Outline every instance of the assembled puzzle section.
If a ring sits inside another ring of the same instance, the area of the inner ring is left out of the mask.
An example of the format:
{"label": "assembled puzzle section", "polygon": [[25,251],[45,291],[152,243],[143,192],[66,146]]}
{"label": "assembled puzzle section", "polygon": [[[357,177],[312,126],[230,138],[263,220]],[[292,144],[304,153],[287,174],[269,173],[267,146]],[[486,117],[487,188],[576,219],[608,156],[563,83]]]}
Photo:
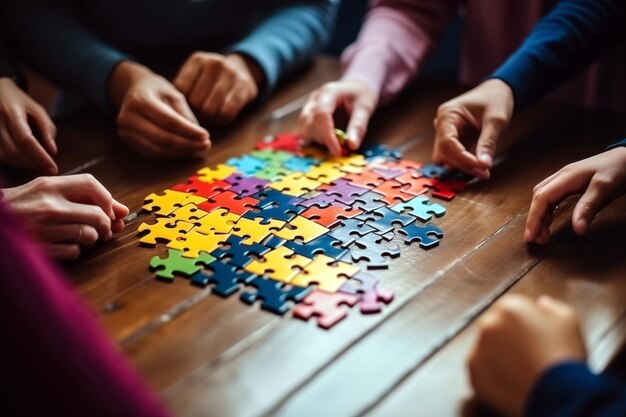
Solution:
{"label": "assembled puzzle section", "polygon": [[184,183],[177,184],[162,193],[147,195],[143,208],[156,216],[155,221],[139,225],[140,244],[153,248],[160,243],[168,246],[166,257],[154,256],[149,266],[159,280],[171,282],[180,277],[199,287],[210,286],[212,293],[226,298],[240,291],[240,299],[247,304],[259,304],[262,309],[280,315],[292,311],[292,316],[304,320],[315,317],[319,326],[328,329],[346,317],[350,308],[358,305],[362,314],[377,314],[394,299],[394,293],[382,286],[367,270],[388,268],[393,259],[402,256],[403,251],[436,247],[444,233],[433,221],[446,214],[446,207],[430,198],[448,201],[465,188],[469,179],[432,164],[426,165],[403,159],[399,151],[378,145],[363,148],[362,153],[330,157],[321,148],[305,145],[296,134],[283,133],[263,139],[250,154],[227,160],[225,164],[201,169]]}

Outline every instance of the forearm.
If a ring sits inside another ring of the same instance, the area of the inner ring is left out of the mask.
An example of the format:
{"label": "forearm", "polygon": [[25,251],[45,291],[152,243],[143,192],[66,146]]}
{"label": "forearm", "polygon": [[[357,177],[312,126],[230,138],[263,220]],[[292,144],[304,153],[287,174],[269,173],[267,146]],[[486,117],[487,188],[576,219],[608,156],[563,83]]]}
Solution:
{"label": "forearm", "polygon": [[98,104],[101,108],[108,109],[110,105],[107,95],[107,85],[110,74],[120,61],[130,58],[99,39],[83,26],[69,5],[58,2],[51,3],[34,0],[6,1],[3,7],[2,14],[8,38],[22,60],[64,89],[75,92]]}
{"label": "forearm", "polygon": [[626,29],[626,15],[623,4],[618,0],[562,0],[533,30],[522,45],[491,77],[503,79],[514,91],[516,111],[523,108],[575,74],[614,45],[623,41]]}
{"label": "forearm", "polygon": [[319,0],[292,6],[284,8],[264,21],[250,34],[241,41],[230,48],[228,52],[241,54],[250,57],[259,65],[263,72],[264,82],[261,95],[267,95],[273,90],[280,78],[311,60],[314,55],[327,43],[333,26],[337,8],[337,0]]}
{"label": "forearm", "polygon": [[391,100],[416,76],[429,55],[435,48],[445,29],[456,12],[458,2],[451,0],[438,1],[418,0],[403,2],[384,0],[375,2],[367,15],[358,40],[347,49],[342,56],[344,71],[342,79],[364,82],[380,99],[383,103]]}

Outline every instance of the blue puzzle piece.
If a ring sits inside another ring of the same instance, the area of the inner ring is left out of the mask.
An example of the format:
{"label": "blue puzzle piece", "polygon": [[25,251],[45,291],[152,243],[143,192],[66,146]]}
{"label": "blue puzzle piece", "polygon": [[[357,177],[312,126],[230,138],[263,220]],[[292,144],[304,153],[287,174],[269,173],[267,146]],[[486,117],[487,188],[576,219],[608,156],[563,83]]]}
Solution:
{"label": "blue puzzle piece", "polygon": [[301,287],[293,286],[269,279],[260,277],[256,277],[246,284],[257,289],[257,293],[251,293],[246,291],[242,293],[240,297],[242,301],[248,304],[252,304],[258,300],[262,300],[261,308],[267,311],[282,315],[289,311],[290,307],[289,301],[296,303],[301,301],[312,291],[313,287]]}
{"label": "blue puzzle piece", "polygon": [[428,197],[418,196],[406,202],[401,202],[391,207],[391,210],[401,213],[401,212],[405,212],[420,219],[423,222],[428,222],[432,217],[432,215],[439,217],[443,216],[446,212],[446,208],[440,204],[434,203],[429,203]]}
{"label": "blue puzzle piece", "polygon": [[287,241],[284,239],[278,237],[273,234],[270,234],[270,235],[266,237],[262,243],[265,246],[271,249],[275,249],[279,247],[284,245]]}
{"label": "blue puzzle piece", "polygon": [[287,205],[268,206],[258,211],[250,211],[245,213],[243,217],[253,220],[256,218],[262,218],[263,220],[260,224],[268,224],[268,220],[278,220],[286,222],[290,221],[303,211],[306,209],[304,207],[286,204]]}
{"label": "blue puzzle piece", "polygon": [[415,221],[413,216],[401,214],[386,207],[381,207],[369,213],[364,213],[354,218],[367,222],[366,224],[373,227],[383,234],[394,230],[396,226],[406,226]]}
{"label": "blue puzzle piece", "polygon": [[191,281],[193,284],[201,287],[205,287],[210,284],[215,284],[212,288],[212,293],[216,294],[222,297],[226,297],[238,291],[240,287],[239,284],[251,282],[256,276],[234,265],[222,262],[212,262],[204,271],[200,271],[191,276]]}
{"label": "blue puzzle piece", "polygon": [[301,243],[294,241],[288,241],[284,244],[297,254],[313,259],[317,255],[322,254],[335,259],[341,259],[349,250],[340,246],[342,242],[327,234],[325,234],[306,243]]}
{"label": "blue puzzle piece", "polygon": [[267,165],[266,161],[261,160],[247,155],[243,155],[238,158],[231,158],[226,161],[226,164],[237,169],[241,173],[245,175],[250,176],[254,175],[257,171],[261,170]]}
{"label": "blue puzzle piece", "polygon": [[241,243],[246,238],[234,235],[230,235],[226,240],[226,244],[230,247],[226,249],[220,248],[211,252],[212,256],[218,259],[224,260],[233,265],[240,267],[244,267],[255,259],[249,255],[253,255],[261,256],[269,251],[271,248],[261,244],[255,243],[248,245]]}
{"label": "blue puzzle piece", "polygon": [[347,247],[355,241],[358,237],[363,236],[376,230],[376,229],[368,225],[362,220],[352,218],[350,219],[342,220],[339,225],[332,229],[330,231],[327,235],[341,242],[341,247]]}
{"label": "blue puzzle piece", "polygon": [[318,164],[320,162],[310,157],[293,156],[293,157],[285,161],[282,165],[286,168],[292,171],[301,172],[305,173],[310,170],[310,168]]}
{"label": "blue puzzle piece", "polygon": [[361,148],[361,151],[367,159],[373,159],[379,157],[390,159],[400,160],[402,157],[402,152],[397,149],[390,148],[387,146],[380,144],[373,144],[371,145],[367,145]]}
{"label": "blue puzzle piece", "polygon": [[[443,237],[443,231],[439,228],[431,224],[420,225],[415,222],[398,230],[399,233],[405,236],[404,241],[406,244],[410,244],[418,240],[420,247],[426,249],[433,248],[439,244],[439,238]],[[436,236],[434,238],[430,235]]]}
{"label": "blue puzzle piece", "polygon": [[257,206],[260,208],[264,208],[270,206],[292,205],[296,205],[305,200],[303,199],[292,196],[270,188],[268,188],[257,193],[251,196],[258,200]]}
{"label": "blue puzzle piece", "polygon": [[387,205],[382,199],[384,196],[380,194],[373,191],[369,191],[359,196],[355,197],[353,204],[351,204],[353,208],[357,208],[366,212],[370,212]]}
{"label": "blue puzzle piece", "polygon": [[425,165],[424,165],[420,168],[418,170],[424,177],[431,178],[439,178],[446,173],[446,169],[442,166],[435,164],[427,164]]}

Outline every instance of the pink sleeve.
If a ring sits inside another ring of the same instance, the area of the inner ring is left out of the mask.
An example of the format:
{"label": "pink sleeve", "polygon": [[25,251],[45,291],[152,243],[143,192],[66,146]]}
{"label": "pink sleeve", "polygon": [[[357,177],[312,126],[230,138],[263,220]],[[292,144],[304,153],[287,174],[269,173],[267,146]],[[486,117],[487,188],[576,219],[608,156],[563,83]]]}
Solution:
{"label": "pink sleeve", "polygon": [[433,51],[442,34],[456,12],[459,0],[373,0],[357,41],[346,49],[341,57],[344,70],[342,80],[357,80],[366,83],[379,97],[379,102],[383,104],[391,100],[415,77],[429,53]]}

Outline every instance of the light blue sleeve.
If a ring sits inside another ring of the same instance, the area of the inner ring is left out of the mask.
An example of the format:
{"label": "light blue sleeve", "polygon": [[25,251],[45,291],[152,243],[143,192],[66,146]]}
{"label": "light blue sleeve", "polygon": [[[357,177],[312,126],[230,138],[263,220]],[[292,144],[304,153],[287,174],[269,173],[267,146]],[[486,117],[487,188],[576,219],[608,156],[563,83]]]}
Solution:
{"label": "light blue sleeve", "polygon": [[229,48],[227,52],[235,52],[247,55],[255,60],[265,72],[265,84],[260,96],[265,96],[272,92],[279,80],[285,75],[310,61],[328,42],[334,26],[339,0],[321,0],[301,3],[284,7],[268,18],[253,30],[248,36]]}

